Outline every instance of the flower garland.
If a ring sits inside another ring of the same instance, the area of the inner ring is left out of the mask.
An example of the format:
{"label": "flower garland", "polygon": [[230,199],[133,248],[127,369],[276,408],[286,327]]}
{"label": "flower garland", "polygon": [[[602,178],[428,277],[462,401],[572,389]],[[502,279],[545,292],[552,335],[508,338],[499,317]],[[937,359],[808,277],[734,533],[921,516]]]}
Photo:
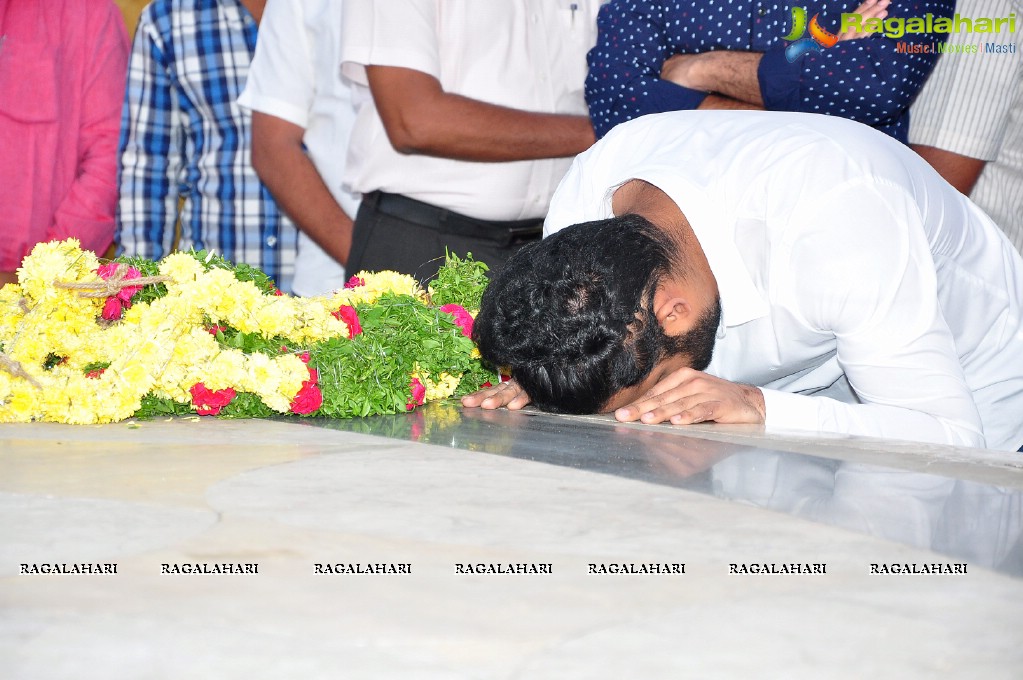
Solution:
{"label": "flower garland", "polygon": [[191,413],[225,417],[263,417],[278,414],[349,417],[405,411],[427,402],[473,391],[494,377],[482,364],[470,337],[473,313],[462,304],[476,304],[486,283],[485,264],[451,256],[427,292],[413,278],[393,272],[358,272],[343,289],[321,297],[299,298],[281,294],[263,272],[203,252],[175,253],[159,262],[127,257],[103,265],[74,239],[37,245],[18,271],[19,281],[0,288],[0,422],[49,421],[80,424],[113,422],[133,417]]}

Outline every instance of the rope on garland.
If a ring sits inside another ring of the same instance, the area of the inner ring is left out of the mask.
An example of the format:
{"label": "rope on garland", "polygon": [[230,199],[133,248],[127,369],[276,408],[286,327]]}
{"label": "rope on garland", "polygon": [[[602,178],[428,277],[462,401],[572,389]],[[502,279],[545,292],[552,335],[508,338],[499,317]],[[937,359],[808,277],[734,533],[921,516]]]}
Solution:
{"label": "rope on garland", "polygon": [[118,264],[115,273],[108,278],[90,282],[71,283],[58,281],[54,281],[53,285],[58,288],[78,291],[78,296],[84,298],[107,298],[118,294],[123,288],[136,286],[140,287],[153,284],[169,282],[173,280],[170,276],[152,276],[129,279],[125,278],[130,270],[129,266],[124,264]]}
{"label": "rope on garland", "polygon": [[37,389],[42,389],[42,387],[32,376],[27,373],[19,362],[0,352],[0,369],[15,377],[24,379]]}

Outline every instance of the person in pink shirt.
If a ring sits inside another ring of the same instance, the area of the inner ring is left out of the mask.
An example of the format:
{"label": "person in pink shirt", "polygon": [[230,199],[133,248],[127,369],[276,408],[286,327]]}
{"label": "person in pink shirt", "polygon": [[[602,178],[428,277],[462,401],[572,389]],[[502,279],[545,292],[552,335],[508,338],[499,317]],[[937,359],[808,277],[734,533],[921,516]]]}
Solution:
{"label": "person in pink shirt", "polygon": [[85,247],[102,255],[113,241],[117,186],[117,147],[127,68],[128,41],[122,15],[112,0],[54,0],[38,1],[0,0],[0,284],[12,282],[24,256],[39,242],[74,237]]}

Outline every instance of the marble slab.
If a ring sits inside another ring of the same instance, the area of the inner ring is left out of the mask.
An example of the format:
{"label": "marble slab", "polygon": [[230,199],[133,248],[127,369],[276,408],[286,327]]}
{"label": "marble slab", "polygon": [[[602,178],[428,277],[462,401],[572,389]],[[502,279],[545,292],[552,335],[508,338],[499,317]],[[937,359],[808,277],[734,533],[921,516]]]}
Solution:
{"label": "marble slab", "polygon": [[[0,425],[0,678],[494,678],[849,678],[1018,677],[1023,655],[1022,464],[1011,454],[834,438],[770,437],[751,429],[622,426],[606,419],[470,410],[441,403],[406,415],[349,421],[240,421],[182,418],[92,427]],[[40,573],[42,565],[115,565],[116,573]],[[182,573],[234,564],[241,573]],[[954,573],[889,573],[911,569]]]}

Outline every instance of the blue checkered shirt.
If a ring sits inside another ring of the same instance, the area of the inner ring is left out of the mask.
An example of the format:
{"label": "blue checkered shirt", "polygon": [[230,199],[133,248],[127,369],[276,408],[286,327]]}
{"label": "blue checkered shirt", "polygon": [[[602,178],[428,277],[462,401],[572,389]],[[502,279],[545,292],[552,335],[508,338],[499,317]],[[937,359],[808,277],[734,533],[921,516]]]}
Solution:
{"label": "blue checkered shirt", "polygon": [[[251,166],[251,116],[235,102],[243,89],[257,41],[257,24],[237,0],[155,0],[142,11],[130,60],[120,142],[119,196],[117,235],[118,253],[158,259],[175,250],[211,249],[233,261],[255,265],[275,279],[282,290],[291,288],[298,232],[282,214]],[[180,217],[180,234],[175,228]]]}

